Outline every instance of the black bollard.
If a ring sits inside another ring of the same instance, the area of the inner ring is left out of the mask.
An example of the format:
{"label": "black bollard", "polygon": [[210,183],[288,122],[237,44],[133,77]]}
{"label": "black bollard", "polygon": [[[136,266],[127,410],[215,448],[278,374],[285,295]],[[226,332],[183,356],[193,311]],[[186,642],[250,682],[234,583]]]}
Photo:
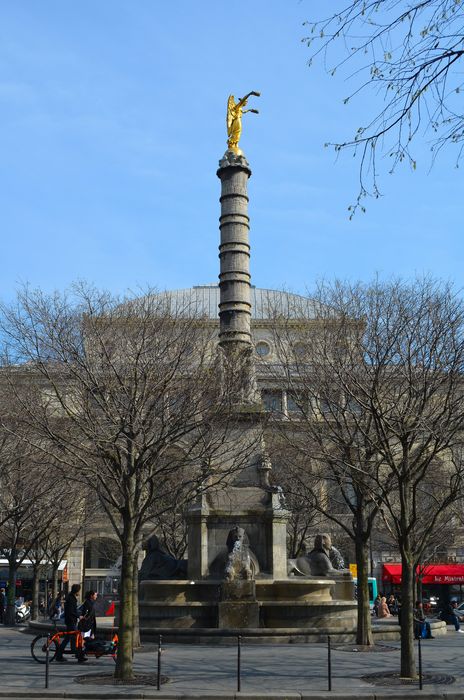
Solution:
{"label": "black bollard", "polygon": [[327,640],[328,662],[328,690],[331,691],[332,689],[332,677],[331,656],[331,642],[330,635],[328,635]]}
{"label": "black bollard", "polygon": [[421,690],[423,689],[422,668],[422,661],[421,642],[421,638],[419,635],[418,644],[418,653],[419,673],[419,689]]}
{"label": "black bollard", "polygon": [[161,685],[161,664],[162,642],[162,635],[159,635],[158,651],[157,660],[157,689],[159,692]]}
{"label": "black bollard", "polygon": [[241,637],[239,634],[237,637],[237,692],[241,692]]}
{"label": "black bollard", "polygon": [[49,651],[50,639],[50,635],[48,635],[46,643],[46,650],[45,671],[45,688],[48,689],[49,685]]}

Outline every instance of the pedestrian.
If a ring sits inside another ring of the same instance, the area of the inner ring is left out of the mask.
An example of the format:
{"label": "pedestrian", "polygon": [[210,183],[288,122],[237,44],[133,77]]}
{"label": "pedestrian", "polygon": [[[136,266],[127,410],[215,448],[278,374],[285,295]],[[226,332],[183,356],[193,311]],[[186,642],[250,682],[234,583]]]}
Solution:
{"label": "pedestrian", "polygon": [[424,638],[423,632],[425,629],[425,638],[430,639],[434,639],[431,633],[431,628],[430,623],[426,620],[426,616],[424,611],[422,601],[416,601],[415,607],[413,612],[414,620],[414,635],[415,639]]}
{"label": "pedestrian", "polygon": [[374,613],[377,617],[378,615],[378,609],[381,601],[381,597],[378,593],[374,601],[373,606]]}
{"label": "pedestrian", "polygon": [[391,615],[396,615],[398,610],[397,601],[395,596],[392,592],[387,599],[387,604],[389,611]]}
{"label": "pedestrian", "polygon": [[5,610],[6,606],[6,599],[5,590],[4,588],[0,588],[0,623],[4,623]]}
{"label": "pedestrian", "polygon": [[64,604],[63,600],[64,596],[62,592],[59,592],[56,597],[54,601],[50,606],[50,618],[54,620],[59,620],[63,612]]}
{"label": "pedestrian", "polygon": [[97,598],[97,592],[93,590],[86,591],[84,602],[81,608],[82,618],[79,624],[79,629],[83,632],[85,637],[92,639],[94,639],[96,634],[96,627],[95,602]]}
{"label": "pedestrian", "polygon": [[[66,632],[70,633],[78,630],[78,625],[82,617],[78,610],[78,597],[81,587],[79,584],[73,584],[64,604],[64,616],[66,627]],[[63,654],[70,638],[71,640],[71,650],[76,656],[80,664],[88,660],[85,657],[82,649],[77,650],[76,645],[76,634],[67,634],[57,651],[56,657],[56,661],[60,662],[64,662]]]}
{"label": "pedestrian", "polygon": [[453,624],[455,628],[456,632],[464,633],[464,630],[460,629],[460,623],[458,615],[456,613],[457,605],[457,601],[452,601],[446,604],[445,604],[440,616],[443,621],[447,622],[447,624]]}
{"label": "pedestrian", "polygon": [[392,616],[390,612],[389,611],[385,596],[383,596],[378,607],[378,611],[377,614],[378,618],[388,618]]}

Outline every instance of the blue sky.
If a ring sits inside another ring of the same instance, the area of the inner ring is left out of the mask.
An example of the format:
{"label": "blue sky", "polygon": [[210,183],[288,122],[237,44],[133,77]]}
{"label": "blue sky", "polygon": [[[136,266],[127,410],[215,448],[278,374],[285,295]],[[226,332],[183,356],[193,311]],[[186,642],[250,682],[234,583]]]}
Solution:
{"label": "blue sky", "polygon": [[342,74],[330,79],[320,64],[307,68],[308,50],[300,41],[306,32],[302,21],[319,17],[328,3],[311,0],[216,0],[164,2],[160,0],[81,0],[72,3],[61,0],[8,0],[0,5],[0,224],[2,251],[1,298],[12,299],[18,284],[25,281],[48,290],[64,288],[77,278],[119,292],[148,284],[166,290],[217,281],[219,182],[214,172],[226,147],[225,110],[228,93],[241,95],[250,90],[260,90],[259,115],[245,115],[241,145],[254,171],[249,185],[253,284],[304,292],[319,278],[370,279],[374,273],[407,276],[429,272],[463,285],[462,188],[460,171],[453,168],[453,153],[443,154],[431,172],[427,136],[416,148],[417,170],[413,173],[406,167],[381,178],[382,200],[367,202],[367,213],[349,222],[347,208],[357,195],[357,163],[347,154],[337,160],[323,142],[348,138],[362,123],[372,104],[365,98],[343,106],[343,99],[351,91]]}

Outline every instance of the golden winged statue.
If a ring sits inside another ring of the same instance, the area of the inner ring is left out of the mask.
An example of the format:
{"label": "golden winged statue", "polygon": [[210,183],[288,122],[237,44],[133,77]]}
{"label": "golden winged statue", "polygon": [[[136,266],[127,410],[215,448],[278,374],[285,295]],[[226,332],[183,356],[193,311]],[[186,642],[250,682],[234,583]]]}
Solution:
{"label": "golden winged statue", "polygon": [[242,154],[242,152],[238,146],[242,129],[242,114],[249,112],[259,114],[258,110],[254,109],[244,109],[250,96],[255,96],[260,97],[260,92],[252,91],[236,101],[233,95],[229,95],[227,106],[227,128],[228,142],[227,140],[228,149],[233,151],[237,154]]}

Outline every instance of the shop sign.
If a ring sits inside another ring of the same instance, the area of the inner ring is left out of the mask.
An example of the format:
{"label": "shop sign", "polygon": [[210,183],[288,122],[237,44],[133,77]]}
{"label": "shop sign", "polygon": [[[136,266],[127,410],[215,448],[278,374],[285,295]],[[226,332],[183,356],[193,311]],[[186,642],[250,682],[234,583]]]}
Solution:
{"label": "shop sign", "polygon": [[464,576],[460,575],[434,575],[434,583],[441,584],[459,584],[464,583]]}

